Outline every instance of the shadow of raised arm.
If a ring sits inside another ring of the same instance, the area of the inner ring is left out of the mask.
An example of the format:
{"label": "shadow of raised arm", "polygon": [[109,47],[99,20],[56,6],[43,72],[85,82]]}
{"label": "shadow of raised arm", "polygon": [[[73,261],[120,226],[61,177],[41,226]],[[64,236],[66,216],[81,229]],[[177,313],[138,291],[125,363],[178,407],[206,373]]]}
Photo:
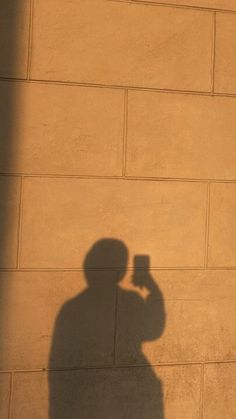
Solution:
{"label": "shadow of raised arm", "polygon": [[165,325],[166,314],[165,311],[164,299],[161,291],[157,283],[152,276],[149,270],[145,269],[146,270],[136,270],[132,281],[134,285],[142,289],[144,288],[148,291],[148,295],[143,301],[143,306],[142,315],[139,320],[141,320],[142,324],[142,341],[149,341],[158,339],[162,335]]}

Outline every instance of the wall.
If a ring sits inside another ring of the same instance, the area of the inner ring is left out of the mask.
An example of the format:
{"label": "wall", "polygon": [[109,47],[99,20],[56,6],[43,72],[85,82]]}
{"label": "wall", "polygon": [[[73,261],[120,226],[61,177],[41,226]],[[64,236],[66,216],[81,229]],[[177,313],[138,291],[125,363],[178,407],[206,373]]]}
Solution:
{"label": "wall", "polygon": [[[3,38],[0,42],[1,108],[2,122],[0,176],[1,198],[1,309],[2,321],[0,389],[1,393],[0,414],[2,419],[132,418],[161,419],[233,419],[236,415],[236,336],[235,332],[236,276],[236,150],[235,143],[236,121],[236,6],[233,0],[181,1],[149,1],[61,0],[8,2],[1,0]],[[147,272],[143,256],[132,283],[134,255],[149,255],[151,268]],[[101,243],[95,256],[83,261],[94,243],[105,237],[113,240]],[[125,273],[125,245],[129,254]]]}

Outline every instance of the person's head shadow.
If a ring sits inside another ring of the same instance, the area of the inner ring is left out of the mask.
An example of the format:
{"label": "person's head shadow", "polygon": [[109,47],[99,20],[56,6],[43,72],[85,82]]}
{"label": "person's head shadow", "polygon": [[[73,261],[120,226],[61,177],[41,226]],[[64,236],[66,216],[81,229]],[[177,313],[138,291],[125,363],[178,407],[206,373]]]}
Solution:
{"label": "person's head shadow", "polygon": [[114,285],[118,284],[123,278],[125,274],[127,269],[128,257],[128,250],[125,244],[120,240],[112,238],[106,238],[96,241],[89,250],[85,257],[83,264],[84,273],[89,287],[96,286],[96,275],[93,274],[97,270],[116,270],[116,275],[110,277],[107,282],[107,286]]}
{"label": "person's head shadow", "polygon": [[[83,269],[87,284],[87,288],[70,300],[66,302],[60,310],[56,320],[51,349],[49,364],[50,419],[78,419],[82,418],[91,419],[121,419],[125,418],[134,419],[164,419],[161,383],[142,351],[142,343],[146,341],[154,341],[159,338],[163,331],[165,322],[165,315],[163,298],[160,290],[156,282],[152,277],[146,262],[147,256],[136,258],[140,263],[145,262],[143,266],[136,266],[132,276],[133,289],[118,286],[127,272],[128,258],[128,250],[125,244],[120,240],[112,238],[105,238],[94,243],[84,258]],[[134,287],[146,288],[148,294],[147,298],[142,298]],[[145,392],[139,386],[142,379]],[[127,389],[130,394],[127,399]]]}

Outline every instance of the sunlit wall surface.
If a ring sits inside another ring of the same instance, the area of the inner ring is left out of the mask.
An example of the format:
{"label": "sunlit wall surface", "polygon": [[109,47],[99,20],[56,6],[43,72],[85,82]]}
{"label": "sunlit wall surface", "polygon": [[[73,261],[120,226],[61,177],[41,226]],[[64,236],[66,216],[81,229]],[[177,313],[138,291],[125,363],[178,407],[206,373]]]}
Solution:
{"label": "sunlit wall surface", "polygon": [[70,0],[0,0],[0,238],[0,301],[1,324],[0,351],[0,419],[236,419],[236,362],[236,153],[235,140],[236,124],[236,3],[232,0],[163,0]]}

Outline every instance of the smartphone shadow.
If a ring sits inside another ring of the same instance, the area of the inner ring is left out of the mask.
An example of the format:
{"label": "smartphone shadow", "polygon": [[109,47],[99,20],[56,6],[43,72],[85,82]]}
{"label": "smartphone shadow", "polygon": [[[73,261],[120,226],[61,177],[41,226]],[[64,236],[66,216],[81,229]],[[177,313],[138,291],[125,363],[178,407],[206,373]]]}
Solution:
{"label": "smartphone shadow", "polygon": [[125,275],[128,257],[128,251],[124,243],[115,239],[102,239],[95,243],[89,251],[84,260],[84,271],[88,286],[85,291],[66,302],[59,312],[55,326],[49,362],[49,419],[164,419],[163,395],[161,382],[142,351],[142,342],[153,341],[159,338],[163,332],[165,323],[165,315],[164,302],[160,289],[147,268],[134,271],[133,282],[135,286],[144,288],[148,291],[148,295],[144,300],[139,293],[122,288],[119,284]]}

